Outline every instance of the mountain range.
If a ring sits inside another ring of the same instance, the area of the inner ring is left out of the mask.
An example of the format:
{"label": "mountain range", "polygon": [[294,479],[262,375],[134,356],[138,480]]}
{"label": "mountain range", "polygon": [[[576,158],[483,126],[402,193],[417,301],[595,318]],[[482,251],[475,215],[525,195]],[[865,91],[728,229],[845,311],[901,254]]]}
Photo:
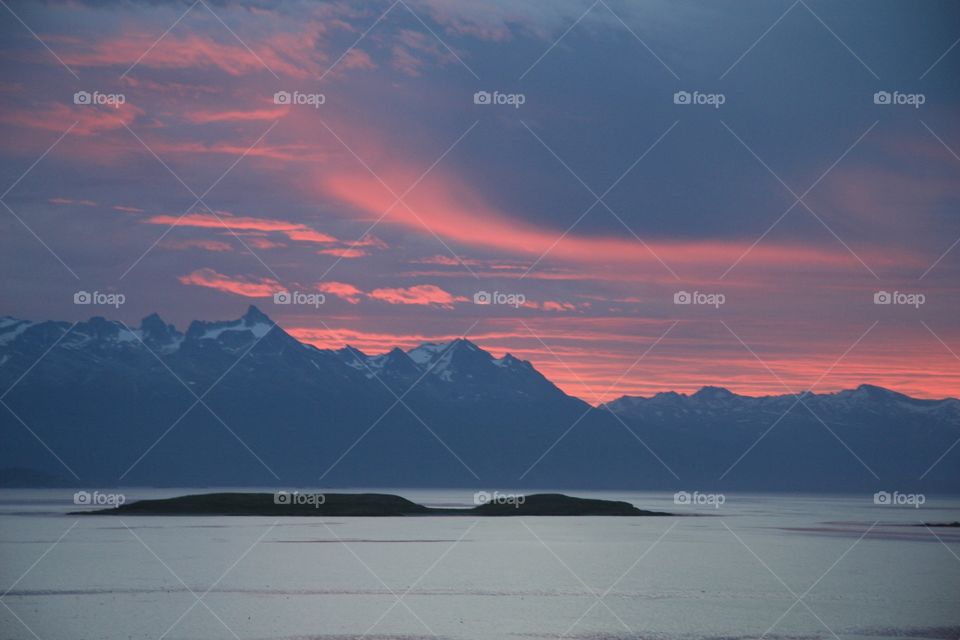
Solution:
{"label": "mountain range", "polygon": [[880,490],[954,492],[959,491],[960,400],[923,400],[869,385],[834,393],[749,397],[708,386],[693,394],[661,393],[651,397],[624,397],[596,407],[563,392],[529,363],[508,354],[498,359],[465,338],[372,356],[351,347],[330,351],[299,342],[254,306],[240,319],[218,322],[193,321],[184,333],[154,313],[136,328],[100,317],[77,323],[0,318],[0,484],[206,486],[425,487],[722,490],[843,492]]}

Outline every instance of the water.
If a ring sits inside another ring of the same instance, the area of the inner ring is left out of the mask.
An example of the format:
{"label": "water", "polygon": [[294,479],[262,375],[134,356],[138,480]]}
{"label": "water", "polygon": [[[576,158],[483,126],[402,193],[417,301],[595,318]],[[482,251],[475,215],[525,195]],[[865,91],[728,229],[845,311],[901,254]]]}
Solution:
{"label": "water", "polygon": [[[9,590],[0,602],[0,638],[62,639],[367,638],[663,638],[844,638],[959,638],[960,626],[960,530],[903,526],[920,521],[960,521],[960,500],[929,497],[920,509],[873,505],[872,496],[833,497],[730,495],[719,509],[676,507],[672,494],[576,494],[628,500],[641,507],[702,515],[664,518],[372,518],[70,517],[72,491],[7,490],[0,493],[0,590]],[[402,491],[406,497],[432,505],[467,505],[473,496],[465,491]],[[128,500],[190,491],[127,491]]]}

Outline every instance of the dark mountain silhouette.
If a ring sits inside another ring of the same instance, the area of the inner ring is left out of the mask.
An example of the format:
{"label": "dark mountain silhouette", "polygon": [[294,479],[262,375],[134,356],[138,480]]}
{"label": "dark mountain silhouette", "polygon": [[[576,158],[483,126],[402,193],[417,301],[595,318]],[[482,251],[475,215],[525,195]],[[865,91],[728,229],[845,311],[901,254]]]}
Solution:
{"label": "dark mountain silhouette", "polygon": [[68,478],[77,485],[410,487],[425,486],[768,490],[775,491],[875,491],[880,489],[944,491],[960,490],[954,445],[960,436],[960,401],[922,400],[868,385],[839,393],[748,397],[710,386],[690,395],[665,392],[649,398],[624,397],[597,408],[564,393],[527,362],[508,355],[498,359],[466,339],[370,356],[350,347],[325,351],[295,340],[253,306],[241,319],[221,322],[194,321],[183,334],[154,313],[135,328],[99,317],[78,324],[0,319],[0,435],[0,468],[18,468],[18,479],[36,473]]}

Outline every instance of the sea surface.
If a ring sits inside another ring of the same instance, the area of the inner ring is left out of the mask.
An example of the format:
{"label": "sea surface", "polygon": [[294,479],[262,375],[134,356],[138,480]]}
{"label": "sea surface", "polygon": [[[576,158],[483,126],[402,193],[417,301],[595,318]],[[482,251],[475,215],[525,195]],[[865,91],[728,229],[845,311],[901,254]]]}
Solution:
{"label": "sea surface", "polygon": [[[365,518],[158,517],[75,516],[72,490],[3,490],[0,501],[0,638],[31,640],[421,638],[585,638],[589,639],[886,638],[957,639],[960,635],[960,529],[915,527],[921,522],[960,521],[960,498],[927,496],[921,507],[874,504],[873,496],[725,495],[723,505],[674,505],[674,494],[565,492],[576,495],[627,500],[640,507],[682,513],[681,517],[485,518],[455,517]],[[471,506],[474,494],[466,491],[389,491],[435,506]],[[124,491],[126,501],[201,491],[136,489]]]}

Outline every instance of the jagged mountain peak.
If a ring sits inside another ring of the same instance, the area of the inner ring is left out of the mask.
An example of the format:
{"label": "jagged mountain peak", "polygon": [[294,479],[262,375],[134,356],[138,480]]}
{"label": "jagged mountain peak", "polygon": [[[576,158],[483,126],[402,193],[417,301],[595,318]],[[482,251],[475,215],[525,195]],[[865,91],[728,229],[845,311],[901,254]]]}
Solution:
{"label": "jagged mountain peak", "polygon": [[140,329],[141,338],[148,344],[166,346],[181,340],[183,336],[174,325],[164,322],[158,313],[153,313],[144,318],[141,322]]}
{"label": "jagged mountain peak", "polygon": [[361,350],[350,345],[347,345],[335,351],[336,354],[346,361],[351,361],[360,359],[365,360],[370,357]]}
{"label": "jagged mountain peak", "polygon": [[514,367],[529,368],[533,369],[533,365],[528,361],[517,358],[510,353],[506,353],[503,357],[497,360],[494,360],[494,364],[500,366],[509,368]]}
{"label": "jagged mountain peak", "polygon": [[415,362],[420,365],[429,363],[435,357],[445,351],[447,344],[443,343],[425,343],[408,351],[407,355]]}
{"label": "jagged mountain peak", "polygon": [[412,361],[405,351],[398,347],[395,347],[383,356],[388,360],[393,361],[401,361],[405,362],[407,361]]}
{"label": "jagged mountain peak", "polygon": [[241,318],[247,326],[250,326],[258,324],[267,324],[271,325],[275,324],[269,316],[262,312],[259,308],[254,305],[250,305],[245,313]]}
{"label": "jagged mountain peak", "polygon": [[243,332],[252,334],[254,338],[261,338],[277,326],[270,318],[255,306],[251,305],[243,316],[236,320],[228,321],[212,321],[214,322],[196,320],[191,323],[186,333],[186,339],[190,341],[212,339],[220,339],[227,334],[234,334],[238,332]]}

